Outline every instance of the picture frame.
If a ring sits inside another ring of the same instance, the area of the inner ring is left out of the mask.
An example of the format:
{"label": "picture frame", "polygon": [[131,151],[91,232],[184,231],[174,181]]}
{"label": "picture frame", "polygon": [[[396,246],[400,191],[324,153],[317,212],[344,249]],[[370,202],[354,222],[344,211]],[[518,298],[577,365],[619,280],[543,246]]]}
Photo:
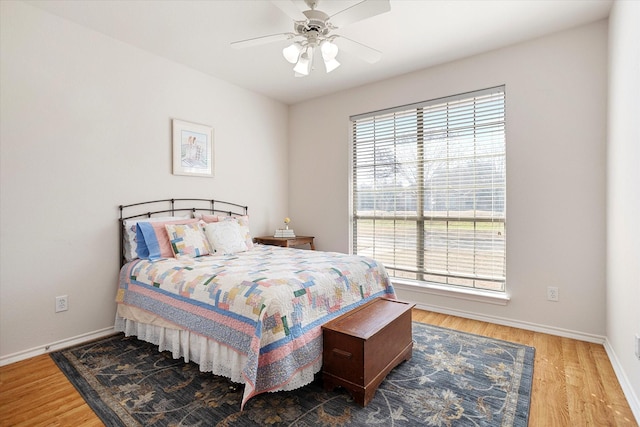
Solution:
{"label": "picture frame", "polygon": [[183,121],[184,120],[172,119],[173,168],[173,175],[182,175],[204,177],[214,177],[214,131],[211,126]]}

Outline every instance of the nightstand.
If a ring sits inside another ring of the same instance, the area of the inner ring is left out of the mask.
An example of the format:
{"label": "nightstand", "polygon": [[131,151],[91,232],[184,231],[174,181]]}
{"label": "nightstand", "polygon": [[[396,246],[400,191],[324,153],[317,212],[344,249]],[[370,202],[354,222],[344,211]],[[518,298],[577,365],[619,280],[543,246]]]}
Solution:
{"label": "nightstand", "polygon": [[270,236],[262,236],[260,237],[255,237],[254,239],[256,243],[285,247],[291,247],[304,245],[309,244],[311,250],[315,250],[314,241],[314,236],[299,236],[288,238],[282,238]]}

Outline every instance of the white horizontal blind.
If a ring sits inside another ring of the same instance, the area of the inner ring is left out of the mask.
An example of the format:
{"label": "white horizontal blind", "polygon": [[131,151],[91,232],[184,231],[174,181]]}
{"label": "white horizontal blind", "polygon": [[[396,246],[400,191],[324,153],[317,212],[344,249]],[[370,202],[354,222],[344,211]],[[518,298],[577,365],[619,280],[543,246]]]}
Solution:
{"label": "white horizontal blind", "polygon": [[503,86],[352,117],[353,253],[370,256],[383,263],[392,277],[504,292],[505,276],[506,150],[505,141],[505,92]]}

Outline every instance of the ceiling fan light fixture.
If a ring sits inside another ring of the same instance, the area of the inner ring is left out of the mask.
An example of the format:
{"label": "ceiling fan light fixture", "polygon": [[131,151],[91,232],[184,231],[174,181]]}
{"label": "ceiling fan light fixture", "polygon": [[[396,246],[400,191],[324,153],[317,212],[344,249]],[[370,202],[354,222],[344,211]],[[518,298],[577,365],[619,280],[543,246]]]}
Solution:
{"label": "ceiling fan light fixture", "polygon": [[290,63],[295,64],[298,62],[302,49],[302,45],[298,42],[295,42],[288,46],[289,47],[284,48],[282,52],[285,59]]}
{"label": "ceiling fan light fixture", "polygon": [[[379,15],[390,10],[390,0],[359,0],[354,4],[330,15],[318,9],[319,0],[272,0],[270,1],[293,20],[293,31],[258,37],[232,42],[232,46],[237,48],[254,46],[267,43],[284,40],[288,41],[288,45],[282,49],[283,56],[289,63],[294,64],[294,76],[299,77],[308,76],[314,68],[313,60],[316,48],[320,50],[327,74],[342,65],[336,59],[340,50],[359,56],[367,62],[374,63],[380,60],[381,52],[371,47],[332,32],[352,23]],[[310,10],[301,11],[297,4],[303,1]],[[340,38],[340,49],[334,42],[335,38]]]}
{"label": "ceiling fan light fixture", "polygon": [[322,54],[324,60],[327,61],[334,60],[339,52],[338,46],[327,39],[326,39],[321,42],[320,47]]}
{"label": "ceiling fan light fixture", "polygon": [[313,55],[313,48],[309,46],[300,56],[295,67],[294,68],[294,72],[303,76],[307,76],[310,72],[312,67]]}
{"label": "ceiling fan light fixture", "polygon": [[329,73],[334,70],[340,66],[340,63],[336,60],[335,59],[327,60],[325,59],[324,63],[325,65],[326,72]]}
{"label": "ceiling fan light fixture", "polygon": [[337,55],[339,50],[337,45],[333,43],[328,39],[324,39],[320,44],[320,48],[324,62],[325,66],[326,72],[329,73],[339,67],[340,63],[335,59]]}

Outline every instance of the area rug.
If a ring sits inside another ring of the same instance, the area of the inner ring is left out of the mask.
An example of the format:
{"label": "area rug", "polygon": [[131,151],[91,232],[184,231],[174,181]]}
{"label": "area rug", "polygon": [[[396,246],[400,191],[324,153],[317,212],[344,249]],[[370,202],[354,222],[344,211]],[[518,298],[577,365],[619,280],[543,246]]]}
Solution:
{"label": "area rug", "polygon": [[412,359],[396,367],[381,384],[371,402],[364,408],[357,405],[343,388],[328,392],[323,390],[321,376],[309,385],[294,391],[261,394],[249,400],[241,412],[242,387],[222,377],[200,372],[197,365],[173,359],[169,352],[158,352],[156,346],[120,334],[53,353],[50,355],[94,411],[107,426],[356,426],[527,426],[528,420],[533,368],[534,348],[420,323],[413,322],[414,349]]}

